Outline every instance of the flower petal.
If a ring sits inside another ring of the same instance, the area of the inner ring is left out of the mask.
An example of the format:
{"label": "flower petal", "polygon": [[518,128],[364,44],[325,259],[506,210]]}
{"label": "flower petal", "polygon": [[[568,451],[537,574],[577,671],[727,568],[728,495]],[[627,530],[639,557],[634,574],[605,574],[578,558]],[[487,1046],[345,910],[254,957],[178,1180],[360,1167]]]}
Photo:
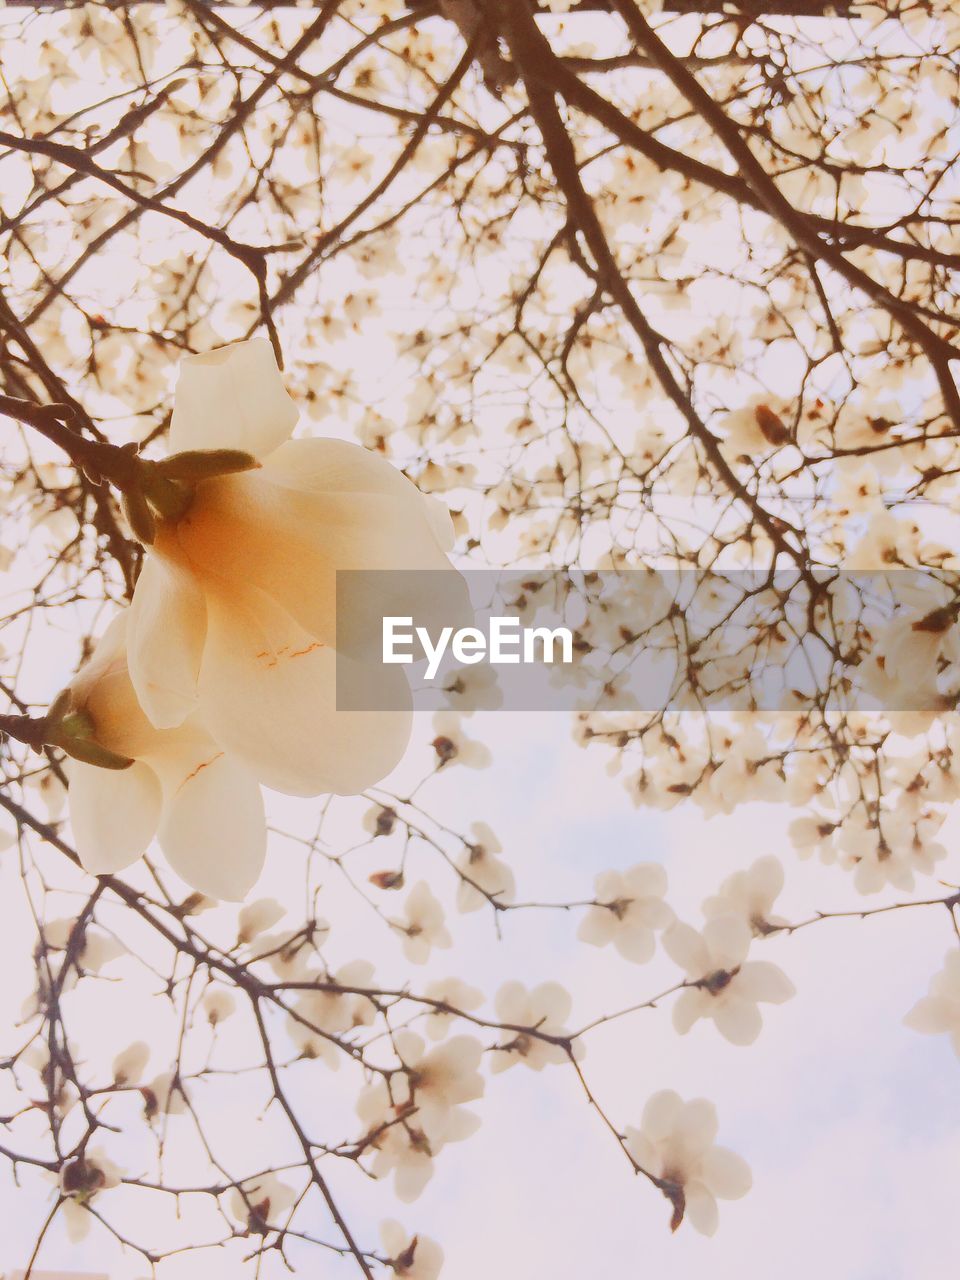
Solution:
{"label": "flower petal", "polygon": [[[207,482],[176,530],[182,549],[197,568],[234,582],[248,583],[268,593],[315,638],[357,654],[381,650],[381,618],[386,615],[414,617],[416,625],[467,625],[472,619],[466,584],[449,562],[435,536],[434,524],[422,494],[399,472],[369,452],[336,440],[292,441],[272,455],[261,471],[229,476]],[[338,620],[338,571],[366,571],[339,584],[346,617]]]}
{"label": "flower petal", "polygon": [[752,1185],[752,1174],[749,1166],[743,1158],[727,1148],[716,1146],[705,1153],[701,1168],[702,1176],[715,1197],[731,1200],[741,1198],[748,1193]]}
{"label": "flower petal", "polygon": [[678,1034],[683,1035],[687,1034],[699,1018],[706,1016],[711,999],[708,993],[697,988],[687,988],[679,994],[673,1006],[672,1019],[674,1028]]}
{"label": "flower petal", "polygon": [[[405,676],[398,667],[372,667],[362,674],[374,705],[392,710],[337,711],[337,666],[353,667],[351,660],[305,634],[271,599],[259,591],[234,584],[227,591],[219,583],[207,591],[208,628],[199,680],[201,719],[215,739],[247,765],[265,785],[293,795],[356,794],[390,774],[404,753],[411,733],[410,690]],[[360,685],[356,671],[346,677]]]}
{"label": "flower petal", "polygon": [[129,673],[140,704],[151,723],[159,730],[180,725],[196,708],[198,676],[206,627],[206,611],[200,587],[187,571],[163,556],[161,538],[156,553],[148,553],[134,592],[128,615],[127,658]]}
{"label": "flower petal", "polygon": [[717,1230],[719,1218],[716,1200],[707,1188],[698,1182],[692,1182],[685,1187],[685,1216],[694,1228],[702,1235],[713,1236]]}
{"label": "flower petal", "polygon": [[651,929],[634,926],[618,930],[614,939],[614,943],[617,950],[624,958],[634,963],[643,964],[647,963],[653,958],[656,948],[654,935]]}
{"label": "flower petal", "polygon": [[77,853],[84,868],[93,875],[111,874],[122,870],[137,860],[146,850],[157,828],[161,804],[160,785],[154,771],[139,761],[124,770],[103,769],[69,759],[64,765],[69,779],[68,795],[71,821]]}
{"label": "flower petal", "polygon": [[925,1034],[941,1034],[953,1030],[957,1025],[957,1006],[942,998],[929,996],[921,999],[904,1018],[904,1024],[912,1030]]}
{"label": "flower petal", "polygon": [[741,917],[733,915],[723,915],[708,919],[703,930],[703,936],[710,953],[711,959],[717,969],[732,970],[744,961],[749,950],[752,936],[750,927]]}
{"label": "flower petal", "polygon": [[674,1090],[662,1090],[652,1095],[645,1104],[641,1122],[642,1132],[650,1142],[656,1143],[670,1137],[683,1107],[683,1101]]}
{"label": "flower petal", "polygon": [[254,339],[185,358],[181,364],[169,437],[170,451],[229,448],[242,450],[259,457],[275,449],[290,437],[299,416],[297,408],[285,390],[271,345],[266,339]]}
{"label": "flower petal", "polygon": [[595,946],[603,946],[610,942],[615,935],[617,922],[613,912],[607,908],[594,906],[588,909],[578,929],[577,936],[580,941]]}
{"label": "flower petal", "polygon": [[785,1003],[797,993],[792,982],[778,966],[768,961],[749,961],[742,965],[736,980],[737,993],[750,1000],[776,1004]]}
{"label": "flower petal", "polygon": [[215,746],[206,755],[185,757],[182,752],[171,753],[156,764],[164,790],[163,811],[158,834],[159,843],[170,865],[192,888],[216,898],[239,902],[252,889],[262,869],[266,848],[266,825],[261,792],[255,776]]}
{"label": "flower petal", "polygon": [[749,1000],[737,999],[735,995],[728,995],[722,1002],[716,1002],[713,1011],[714,1020],[718,1030],[730,1043],[740,1046],[750,1045],[756,1040],[762,1029],[762,1018],[757,1005]]}
{"label": "flower petal", "polygon": [[705,976],[710,969],[710,956],[703,938],[693,927],[677,920],[663,933],[662,940],[664,948],[671,959],[692,977],[697,978]]}

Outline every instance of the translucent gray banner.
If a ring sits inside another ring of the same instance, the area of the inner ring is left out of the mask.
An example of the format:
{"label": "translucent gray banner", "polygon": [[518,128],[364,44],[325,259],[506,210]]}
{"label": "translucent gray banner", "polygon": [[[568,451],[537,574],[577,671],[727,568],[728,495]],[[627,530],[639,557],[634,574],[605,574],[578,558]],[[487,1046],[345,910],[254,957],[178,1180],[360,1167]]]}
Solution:
{"label": "translucent gray banner", "polygon": [[337,578],[337,639],[339,710],[391,710],[409,703],[408,683],[417,709],[472,709],[660,712],[685,710],[834,711],[944,711],[955,706],[960,695],[960,671],[957,617],[960,612],[960,572],[895,569],[883,571],[729,571],[520,571],[418,572],[340,571]]}

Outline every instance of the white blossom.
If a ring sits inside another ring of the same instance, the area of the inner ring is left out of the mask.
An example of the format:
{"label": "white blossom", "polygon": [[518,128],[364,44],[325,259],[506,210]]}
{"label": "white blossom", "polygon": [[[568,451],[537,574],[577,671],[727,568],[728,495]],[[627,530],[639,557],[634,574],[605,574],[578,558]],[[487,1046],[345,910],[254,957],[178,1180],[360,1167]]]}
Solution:
{"label": "white blossom", "polygon": [[718,1122],[714,1104],[702,1098],[684,1102],[675,1091],[665,1090],[653,1095],[646,1104],[639,1129],[626,1127],[626,1147],[631,1156],[649,1174],[666,1182],[675,1208],[673,1224],[674,1230],[685,1217],[699,1233],[710,1236],[715,1233],[718,1223],[717,1199],[740,1199],[749,1191],[752,1181],[750,1169],[742,1158],[726,1148],[716,1145]]}
{"label": "white blossom", "polygon": [[405,901],[403,917],[392,922],[396,930],[401,934],[404,954],[409,961],[416,964],[426,963],[433,947],[444,949],[452,947],[452,938],[444,923],[445,918],[442,905],[432,892],[426,881],[419,881],[411,890]]}
{"label": "white blossom", "polygon": [[960,1059],[960,950],[954,948],[946,954],[942,970],[931,979],[928,995],[918,1001],[904,1019],[906,1025],[916,1031],[927,1034],[948,1035],[955,1052]]}
{"label": "white blossom", "polygon": [[440,1277],[444,1254],[439,1245],[431,1239],[419,1233],[411,1237],[399,1223],[393,1220],[386,1220],[381,1225],[380,1231],[382,1244],[391,1262],[394,1274],[404,1280],[436,1280]]}
{"label": "white blossom", "polygon": [[485,894],[500,901],[507,901],[513,896],[515,885],[514,875],[509,866],[496,855],[502,851],[502,846],[490,827],[485,822],[474,822],[471,826],[473,840],[467,843],[464,851],[457,861],[457,867],[464,879],[460,880],[457,891],[457,907],[463,914],[475,911],[486,905],[488,900]]}
{"label": "white blossom", "polygon": [[735,872],[724,880],[716,894],[706,899],[703,905],[704,915],[709,918],[725,915],[740,916],[746,920],[754,934],[763,935],[783,927],[788,921],[772,914],[773,905],[783,888],[784,876],[782,863],[774,856],[769,855],[757,859],[748,869]]}
{"label": "white blossom", "polygon": [[71,709],[89,719],[96,744],[135,762],[126,769],[110,769],[72,759],[66,762],[71,820],[77,852],[84,867],[94,875],[117,873],[133,863],[144,853],[154,836],[174,870],[193,887],[218,898],[241,899],[259,876],[266,850],[266,830],[262,796],[255,776],[240,762],[222,751],[193,716],[175,729],[156,730],[144,716],[129,678],[125,645],[128,615],[125,611],[114,619],[70,687]]}
{"label": "white blossom", "polygon": [[61,1170],[59,1182],[60,1193],[64,1197],[62,1210],[69,1239],[75,1243],[83,1239],[89,1231],[91,1219],[86,1206],[102,1192],[117,1187],[122,1180],[122,1173],[118,1166],[98,1148],[88,1148],[80,1155],[67,1161]]}
{"label": "white blossom", "polygon": [[[409,689],[400,668],[362,662],[362,681],[384,711],[338,711],[336,673],[359,663],[359,646],[378,644],[381,615],[411,610],[411,600],[393,600],[400,587],[372,588],[357,597],[350,617],[338,616],[336,590],[338,569],[439,569],[414,602],[421,611],[462,607],[461,581],[444,555],[452,540],[449,516],[436,499],[426,497],[380,456],[337,439],[289,439],[299,415],[284,389],[270,344],[259,338],[183,360],[168,442],[172,451],[241,449],[260,463],[254,470],[199,480],[183,514],[161,520],[133,596],[129,637],[130,675],[147,717],[159,729],[180,726],[196,712],[213,738],[268,786],[293,795],[358,792],[389,774],[403,753],[410,734]],[[352,637],[349,654],[342,648],[347,627]],[[447,599],[435,579],[450,583]]]}
{"label": "white blossom", "polygon": [[[502,985],[496,995],[495,1006],[498,1019],[510,1028],[502,1032],[491,1061],[491,1070],[500,1072],[521,1062],[536,1072],[548,1065],[569,1061],[565,1047],[535,1034],[564,1038],[569,1034],[566,1024],[573,1004],[569,992],[558,983],[547,981],[528,990],[520,981],[513,980]],[[577,1041],[574,1052],[579,1056],[580,1047]]]}
{"label": "white blossom", "polygon": [[663,934],[663,945],[670,957],[686,971],[688,981],[697,985],[686,988],[678,995],[673,1008],[673,1024],[679,1034],[686,1034],[698,1019],[711,1018],[722,1035],[733,1044],[747,1045],[756,1040],[763,1025],[758,1003],[783,1003],[796,993],[793,985],[779,967],[768,961],[749,961],[747,957],[751,943],[751,928],[744,919],[735,915],[718,915],[708,920],[701,934],[689,925],[678,921]]}
{"label": "white blossom", "polygon": [[660,863],[638,863],[624,872],[606,871],[597,876],[595,883],[596,905],[589,908],[578,930],[579,939],[595,946],[605,946],[611,942],[623,957],[636,963],[647,963],[655,952],[655,931],[665,929],[674,919],[673,912],[663,900],[667,889],[667,875]]}
{"label": "white blossom", "polygon": [[294,1190],[273,1173],[265,1173],[255,1178],[246,1180],[230,1190],[228,1198],[228,1206],[231,1216],[247,1230],[257,1234],[264,1234],[268,1227],[283,1227],[284,1215],[296,1202],[298,1198]]}

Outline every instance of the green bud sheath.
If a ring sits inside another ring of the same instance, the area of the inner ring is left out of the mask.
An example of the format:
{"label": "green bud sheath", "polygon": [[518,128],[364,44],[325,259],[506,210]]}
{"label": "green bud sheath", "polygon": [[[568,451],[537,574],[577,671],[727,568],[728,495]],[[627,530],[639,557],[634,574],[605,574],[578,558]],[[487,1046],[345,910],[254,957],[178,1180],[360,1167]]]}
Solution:
{"label": "green bud sheath", "polygon": [[142,490],[137,489],[125,492],[121,496],[121,504],[124,514],[131,529],[140,542],[149,545],[153,543],[156,532],[156,521]]}
{"label": "green bud sheath", "polygon": [[162,478],[177,481],[195,482],[213,477],[256,469],[261,465],[253,455],[240,450],[226,449],[183,451],[155,464],[156,471]]}

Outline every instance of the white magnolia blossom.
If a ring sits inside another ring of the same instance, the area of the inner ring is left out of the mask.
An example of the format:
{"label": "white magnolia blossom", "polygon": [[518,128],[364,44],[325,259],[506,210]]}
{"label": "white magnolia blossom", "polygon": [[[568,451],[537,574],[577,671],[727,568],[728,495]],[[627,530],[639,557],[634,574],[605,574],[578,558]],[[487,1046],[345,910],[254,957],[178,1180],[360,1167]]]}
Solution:
{"label": "white magnolia blossom", "polygon": [[943,969],[931,979],[928,995],[919,1000],[905,1018],[905,1024],[912,1029],[925,1034],[948,1035],[955,1052],[960,1059],[960,950],[955,948],[946,954]]}
{"label": "white magnolia blossom", "polygon": [[259,935],[270,929],[283,918],[286,909],[275,899],[258,899],[245,905],[239,912],[237,938],[238,944],[248,944]]}
{"label": "white magnolia blossom", "polygon": [[653,957],[655,950],[655,931],[668,927],[674,919],[673,910],[663,901],[667,888],[667,875],[660,863],[639,863],[623,872],[607,871],[597,876],[595,882],[596,905],[589,908],[578,930],[580,940],[595,946],[603,946],[612,943],[623,957],[636,963],[645,963]]}
{"label": "white magnolia blossom", "polygon": [[90,1230],[91,1219],[86,1207],[99,1193],[117,1187],[122,1182],[122,1173],[119,1167],[98,1148],[89,1148],[81,1155],[67,1162],[62,1168],[59,1179],[59,1190],[63,1198],[62,1211],[70,1241],[76,1243],[83,1239]]}
{"label": "white magnolia blossom", "polygon": [[739,1155],[715,1143],[719,1123],[714,1105],[706,1099],[695,1099],[685,1102],[671,1089],[653,1094],[646,1104],[639,1129],[626,1127],[627,1151],[646,1172],[668,1184],[675,1209],[673,1224],[675,1230],[685,1216],[697,1231],[708,1236],[715,1234],[718,1223],[717,1199],[740,1199],[750,1190],[752,1179],[749,1167]]}
{"label": "white magnolia blossom", "polygon": [[440,711],[435,714],[433,721],[434,737],[432,744],[440,767],[454,763],[477,769],[489,767],[492,761],[490,750],[485,744],[469,737],[463,727],[461,719],[457,713],[449,711]]}
{"label": "white magnolia blossom", "polygon": [[366,1148],[374,1153],[370,1170],[377,1179],[394,1174],[394,1189],[400,1201],[409,1202],[417,1197],[433,1174],[433,1160],[446,1144],[470,1137],[480,1125],[479,1117],[461,1104],[480,1098],[485,1084],[478,1070],[483,1048],[473,1036],[457,1036],[434,1048],[428,1048],[422,1038],[409,1031],[400,1031],[393,1038],[405,1070],[393,1074],[389,1087],[381,1078],[366,1088],[357,1100],[357,1113],[367,1129]]}
{"label": "white magnolia blossom", "polygon": [[[520,981],[513,980],[502,985],[496,994],[495,1007],[499,1021],[519,1030],[506,1030],[492,1057],[491,1070],[500,1072],[521,1062],[537,1072],[549,1065],[569,1061],[565,1047],[530,1033],[534,1030],[550,1036],[563,1038],[569,1034],[566,1025],[572,1006],[571,994],[557,982],[547,981],[528,990]],[[579,1042],[574,1043],[575,1056],[580,1056]]]}
{"label": "white magnolia blossom", "polygon": [[283,1227],[283,1214],[294,1206],[298,1198],[296,1192],[273,1173],[265,1173],[257,1177],[246,1181],[231,1189],[228,1199],[228,1206],[231,1216],[247,1230],[261,1235],[268,1226]]}
{"label": "white magnolia blossom", "polygon": [[[453,1008],[468,1013],[475,1011],[483,1004],[485,998],[483,992],[456,977],[436,980],[427,984],[424,990],[425,997],[431,1000],[441,1002]],[[423,1019],[422,1028],[425,1034],[432,1040],[440,1040],[448,1034],[451,1024],[455,1019],[455,1015],[441,1010],[433,1010]]]}
{"label": "white magnolia blossom", "polygon": [[71,822],[77,852],[84,869],[95,875],[117,873],[133,863],[144,853],[154,836],[174,870],[193,887],[218,898],[241,899],[260,875],[266,848],[266,828],[261,790],[253,773],[214,742],[194,716],[173,730],[156,730],[142,712],[129,677],[125,644],[129,612],[120,613],[112,622],[70,687],[71,707],[89,719],[96,744],[135,761],[129,768],[114,770],[71,759],[66,762]]}
{"label": "white magnolia blossom", "polygon": [[735,872],[724,880],[716,894],[706,899],[703,905],[704,915],[709,918],[725,915],[739,916],[745,919],[755,935],[764,935],[783,927],[788,923],[785,919],[772,915],[772,908],[784,885],[784,873],[782,864],[776,857],[768,855],[758,859],[747,869]]}
{"label": "white magnolia blossom", "polygon": [[[370,1025],[375,1021],[376,1008],[365,995],[331,989],[317,989],[297,992],[291,1003],[292,1015],[288,1020],[288,1028],[291,1039],[305,1057],[320,1059],[333,1070],[339,1067],[342,1054],[337,1045],[337,1039],[355,1027]],[[371,988],[375,967],[369,962],[357,959],[342,966],[327,978],[319,977],[332,987],[357,988]],[[310,972],[310,979],[317,979],[317,974]],[[308,977],[306,970],[301,978]]]}
{"label": "white magnolia blossom", "polygon": [[435,1241],[418,1233],[411,1237],[397,1221],[387,1220],[381,1224],[380,1233],[384,1249],[390,1259],[394,1275],[407,1280],[438,1280],[441,1274],[444,1254],[442,1249]]}
{"label": "white magnolia blossom", "polygon": [[149,1083],[141,1087],[145,1103],[145,1108],[148,1118],[152,1119],[158,1116],[170,1116],[184,1114],[187,1109],[187,1103],[182,1082],[176,1080],[173,1072],[167,1071],[159,1074]]}
{"label": "white magnolia blossom", "polygon": [[679,1034],[686,1034],[700,1018],[711,1018],[724,1038],[737,1045],[748,1045],[755,1041],[763,1025],[758,1002],[781,1004],[796,994],[793,985],[779,967],[768,961],[751,961],[747,959],[752,939],[751,927],[741,916],[726,914],[709,919],[701,932],[682,922],[676,922],[663,935],[663,945],[669,956],[686,971],[688,981],[697,985],[685,988],[676,999],[673,1010],[673,1025]]}
{"label": "white magnolia blossom", "polygon": [[515,881],[511,868],[496,855],[502,851],[502,846],[493,831],[486,823],[478,821],[471,824],[471,829],[474,839],[468,843],[457,863],[458,869],[465,878],[460,880],[457,891],[457,907],[463,913],[473,912],[485,906],[488,901],[486,894],[500,901],[507,901],[514,895]]}
{"label": "white magnolia blossom", "polygon": [[420,964],[426,963],[433,947],[447,949],[452,946],[452,938],[446,926],[443,908],[426,881],[419,881],[411,890],[404,903],[404,916],[391,922],[401,935],[404,954],[411,963]]}
{"label": "white magnolia blossom", "polygon": [[231,992],[222,987],[213,986],[208,989],[203,998],[202,1005],[204,1015],[211,1026],[216,1026],[232,1015],[236,1009],[236,1000]]}
{"label": "white magnolia blossom", "polygon": [[[269,343],[258,338],[185,359],[181,368],[169,438],[171,451],[241,449],[260,463],[254,470],[199,480],[183,514],[160,521],[133,596],[128,644],[131,677],[144,711],[156,728],[176,728],[197,713],[215,740],[270,787],[294,795],[359,792],[388,774],[402,756],[410,734],[409,689],[401,668],[362,662],[362,683],[381,710],[337,711],[337,669],[348,672],[379,643],[382,615],[462,608],[462,581],[446,560],[453,534],[448,513],[381,457],[356,445],[333,439],[289,439],[299,414],[286,393]],[[337,570],[442,570],[450,589],[446,596],[435,581],[412,588],[404,574],[354,594],[348,617],[337,615]],[[350,637],[350,652],[338,651],[338,622]]]}
{"label": "white magnolia blossom", "polygon": [[146,1042],[138,1041],[129,1046],[115,1057],[112,1066],[113,1079],[117,1085],[134,1084],[141,1079],[150,1057],[150,1047]]}

